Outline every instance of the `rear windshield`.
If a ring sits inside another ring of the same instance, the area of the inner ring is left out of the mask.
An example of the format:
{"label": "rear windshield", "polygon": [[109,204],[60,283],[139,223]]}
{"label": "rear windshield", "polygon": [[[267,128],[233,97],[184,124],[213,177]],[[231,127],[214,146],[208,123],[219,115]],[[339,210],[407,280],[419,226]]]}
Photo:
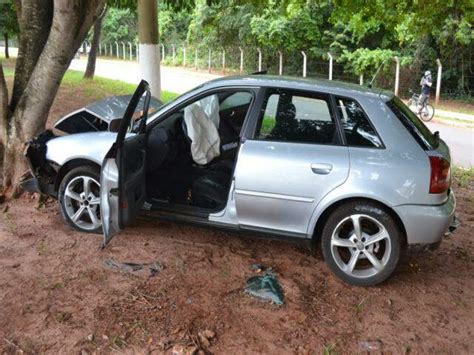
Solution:
{"label": "rear windshield", "polygon": [[436,148],[438,144],[438,141],[435,135],[433,135],[429,128],[398,98],[394,97],[393,99],[387,102],[387,105],[402,123],[406,127],[410,133],[425,150],[431,150]]}

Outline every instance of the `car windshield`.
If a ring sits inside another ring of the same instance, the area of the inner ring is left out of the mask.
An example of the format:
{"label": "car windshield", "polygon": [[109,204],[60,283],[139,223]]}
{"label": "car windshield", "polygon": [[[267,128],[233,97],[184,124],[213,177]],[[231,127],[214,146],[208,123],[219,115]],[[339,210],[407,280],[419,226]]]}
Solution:
{"label": "car windshield", "polygon": [[399,98],[395,97],[386,104],[409,131],[416,140],[427,150],[436,149],[439,143],[437,138],[423,122],[417,117],[415,113],[410,110]]}

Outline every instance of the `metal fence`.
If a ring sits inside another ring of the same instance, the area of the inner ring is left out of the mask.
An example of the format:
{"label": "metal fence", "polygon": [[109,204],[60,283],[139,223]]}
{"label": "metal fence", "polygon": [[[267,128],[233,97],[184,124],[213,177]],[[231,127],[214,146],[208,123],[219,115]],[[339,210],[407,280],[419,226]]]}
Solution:
{"label": "metal fence", "polygon": [[[188,45],[168,44],[160,43],[160,50],[162,65],[187,67],[197,70],[220,74],[243,74],[266,70],[269,74],[318,78],[356,83],[362,85],[368,84],[372,79],[372,73],[356,74],[352,68],[346,63],[341,63],[329,53],[318,55],[302,51],[285,51],[256,48],[213,48],[201,45]],[[402,66],[395,56],[390,63],[386,63],[374,82],[375,87],[394,91],[396,95],[407,96],[410,89],[419,90],[418,84],[421,73],[416,73],[408,66]],[[138,43],[124,42],[111,42],[99,44],[99,55],[125,60],[139,60],[139,48]],[[435,99],[437,104],[441,94],[441,78],[444,80],[442,63],[438,60],[433,65],[433,72]],[[87,52],[90,44],[85,42],[82,47],[82,52]],[[474,76],[471,80],[467,75],[465,79],[474,83]],[[446,89],[443,94],[450,94]],[[452,76],[449,80],[453,81]]]}

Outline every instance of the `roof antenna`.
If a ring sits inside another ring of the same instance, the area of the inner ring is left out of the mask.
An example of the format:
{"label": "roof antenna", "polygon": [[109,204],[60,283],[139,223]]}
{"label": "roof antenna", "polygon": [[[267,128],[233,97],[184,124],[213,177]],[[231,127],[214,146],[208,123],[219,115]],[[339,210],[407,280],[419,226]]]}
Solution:
{"label": "roof antenna", "polygon": [[372,79],[368,85],[368,88],[372,88],[372,85],[377,76],[381,69],[384,64],[385,60],[380,64],[380,65],[377,70]]}

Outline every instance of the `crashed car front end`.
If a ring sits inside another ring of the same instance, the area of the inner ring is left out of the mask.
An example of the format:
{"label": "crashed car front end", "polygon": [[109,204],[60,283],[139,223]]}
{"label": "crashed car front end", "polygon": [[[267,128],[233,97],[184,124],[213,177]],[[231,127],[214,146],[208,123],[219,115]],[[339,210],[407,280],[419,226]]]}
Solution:
{"label": "crashed car front end", "polygon": [[57,192],[56,185],[57,177],[60,166],[46,159],[47,146],[47,142],[56,137],[51,130],[46,130],[29,142],[25,151],[25,156],[29,165],[29,173],[21,182],[21,186],[25,191],[43,193],[57,198]]}
{"label": "crashed car front end", "polygon": [[[52,130],[46,130],[29,142],[25,150],[25,156],[28,162],[30,171],[21,182],[21,186],[25,191],[43,193],[57,198],[59,183],[64,171],[65,164],[75,160],[87,160],[95,164],[101,165],[103,157],[115,140],[115,132],[120,123],[132,95],[122,95],[109,97],[99,101],[92,103],[85,107],[68,114],[57,121]],[[159,100],[153,97],[150,102],[149,113],[157,110],[164,104]],[[141,110],[139,105],[137,110]]]}

